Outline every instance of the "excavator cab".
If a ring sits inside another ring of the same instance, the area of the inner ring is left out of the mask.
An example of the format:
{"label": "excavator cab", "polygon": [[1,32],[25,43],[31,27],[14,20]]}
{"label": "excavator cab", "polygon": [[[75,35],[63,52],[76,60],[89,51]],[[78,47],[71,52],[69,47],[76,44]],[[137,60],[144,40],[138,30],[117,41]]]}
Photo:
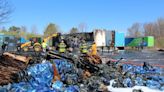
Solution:
{"label": "excavator cab", "polygon": [[41,45],[42,42],[41,37],[33,37],[32,40],[33,38],[31,45],[32,43],[33,48],[35,52],[38,52],[42,50]]}
{"label": "excavator cab", "polygon": [[39,37],[32,37],[34,38],[30,38],[29,41],[23,44],[21,44],[21,49],[25,52],[30,51],[28,50],[33,49],[35,51],[40,51],[41,49],[41,44],[40,46],[41,40],[41,38]]}

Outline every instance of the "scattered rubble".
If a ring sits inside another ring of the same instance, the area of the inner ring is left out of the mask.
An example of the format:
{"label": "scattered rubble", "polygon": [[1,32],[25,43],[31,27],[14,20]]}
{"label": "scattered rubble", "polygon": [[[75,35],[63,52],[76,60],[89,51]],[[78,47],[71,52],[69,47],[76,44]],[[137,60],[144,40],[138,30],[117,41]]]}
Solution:
{"label": "scattered rubble", "polygon": [[[118,62],[120,61],[112,62],[110,61],[105,64],[98,64],[88,63],[90,62],[86,60],[88,59],[81,58],[77,56],[73,56],[70,58],[64,56],[60,56],[65,58],[55,59],[54,55],[50,56],[49,55],[49,60],[48,60],[43,63],[31,65],[30,67],[26,67],[23,63],[23,65],[15,65],[17,64],[13,59],[12,63],[16,63],[16,64],[13,64],[9,63],[10,65],[5,64],[4,62],[0,62],[0,65],[5,65],[3,66],[4,67],[0,66],[3,71],[6,69],[2,69],[6,67],[7,70],[9,67],[15,68],[7,75],[12,75],[12,78],[11,77],[7,77],[9,82],[7,82],[6,84],[11,82],[10,78],[16,80],[19,80],[11,84],[4,86],[0,89],[17,92],[22,91],[38,92],[43,91],[50,92],[54,91],[61,92],[110,92],[109,85],[114,88],[131,88],[135,86],[146,86],[153,89],[164,90],[164,77],[161,72],[160,68],[156,67],[153,67],[146,63],[145,62],[143,66],[138,66],[127,64],[123,64]],[[59,75],[60,73],[61,80],[56,80],[58,81],[53,82],[53,70],[52,61],[56,65]],[[136,89],[132,91],[135,92],[141,92],[145,90],[142,90]],[[113,83],[111,85],[111,81],[112,79]],[[11,62],[11,60],[9,61],[7,62]],[[6,83],[2,83],[1,85]]]}
{"label": "scattered rubble", "polygon": [[7,56],[0,56],[0,78],[1,76],[0,81],[0,85],[5,85],[9,83],[12,83],[13,81],[11,78],[12,74],[14,74],[22,70],[23,69],[25,69],[27,67],[25,63],[15,60],[14,59]]}

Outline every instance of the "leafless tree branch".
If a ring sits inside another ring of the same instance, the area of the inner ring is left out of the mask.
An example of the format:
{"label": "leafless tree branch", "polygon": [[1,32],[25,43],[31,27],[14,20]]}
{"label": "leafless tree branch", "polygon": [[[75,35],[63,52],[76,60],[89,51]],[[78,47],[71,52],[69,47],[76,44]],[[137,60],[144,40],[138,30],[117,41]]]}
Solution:
{"label": "leafless tree branch", "polygon": [[9,17],[13,10],[12,7],[7,0],[0,0],[0,24],[4,23],[8,21]]}

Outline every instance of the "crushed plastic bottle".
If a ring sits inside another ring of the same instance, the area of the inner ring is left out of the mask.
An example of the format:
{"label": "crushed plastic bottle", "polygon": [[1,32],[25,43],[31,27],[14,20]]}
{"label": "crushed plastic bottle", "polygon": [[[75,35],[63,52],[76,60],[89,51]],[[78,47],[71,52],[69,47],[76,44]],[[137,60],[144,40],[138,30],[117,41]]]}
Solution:
{"label": "crushed plastic bottle", "polygon": [[153,89],[159,89],[161,85],[160,84],[159,82],[151,80],[147,80],[146,82],[146,86],[147,86]]}
{"label": "crushed plastic bottle", "polygon": [[163,91],[164,89],[164,85],[160,87],[160,90]]}
{"label": "crushed plastic bottle", "polygon": [[135,84],[138,86],[143,86],[144,84],[143,80],[141,79],[143,78],[137,77],[136,76]]}
{"label": "crushed plastic bottle", "polygon": [[133,84],[131,79],[129,78],[127,78],[123,80],[123,83],[125,87],[133,87]]}
{"label": "crushed plastic bottle", "polygon": [[62,91],[63,84],[64,83],[60,81],[56,81],[52,84],[52,88],[57,90]]}

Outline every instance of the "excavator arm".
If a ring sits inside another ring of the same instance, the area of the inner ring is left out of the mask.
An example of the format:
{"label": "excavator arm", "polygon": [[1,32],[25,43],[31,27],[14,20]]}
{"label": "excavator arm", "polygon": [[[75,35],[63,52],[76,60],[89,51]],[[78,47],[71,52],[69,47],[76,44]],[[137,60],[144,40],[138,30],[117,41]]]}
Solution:
{"label": "excavator arm", "polygon": [[27,42],[21,45],[21,49],[23,49],[23,51],[28,51],[28,50],[31,45],[31,41]]}
{"label": "excavator arm", "polygon": [[27,42],[21,45],[21,48],[23,48],[27,46],[31,46],[31,41]]}
{"label": "excavator arm", "polygon": [[46,42],[53,37],[57,37],[58,35],[58,33],[56,33],[52,35],[47,37],[47,38],[44,39],[44,42],[48,43]]}

